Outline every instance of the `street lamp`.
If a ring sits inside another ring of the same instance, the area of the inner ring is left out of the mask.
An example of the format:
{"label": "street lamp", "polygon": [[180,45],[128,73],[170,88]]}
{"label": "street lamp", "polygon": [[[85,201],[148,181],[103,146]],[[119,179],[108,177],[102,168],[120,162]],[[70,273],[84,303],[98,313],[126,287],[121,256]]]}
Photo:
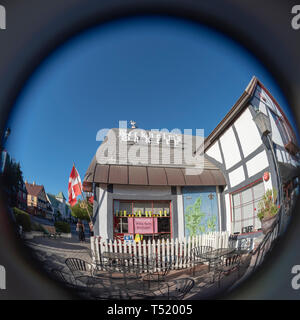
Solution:
{"label": "street lamp", "polygon": [[262,112],[258,110],[255,115],[253,119],[262,135],[263,136],[271,136],[271,126],[270,121],[268,116],[267,116]]}

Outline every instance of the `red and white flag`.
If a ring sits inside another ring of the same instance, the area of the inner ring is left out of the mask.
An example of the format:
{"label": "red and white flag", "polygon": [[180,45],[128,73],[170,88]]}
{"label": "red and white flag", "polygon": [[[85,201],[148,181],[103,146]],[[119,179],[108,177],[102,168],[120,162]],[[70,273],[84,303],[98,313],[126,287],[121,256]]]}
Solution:
{"label": "red and white flag", "polygon": [[78,195],[82,194],[81,189],[82,191],[82,186],[80,177],[78,172],[74,165],[73,166],[69,179],[68,189],[69,201],[70,205],[73,206],[76,204]]}

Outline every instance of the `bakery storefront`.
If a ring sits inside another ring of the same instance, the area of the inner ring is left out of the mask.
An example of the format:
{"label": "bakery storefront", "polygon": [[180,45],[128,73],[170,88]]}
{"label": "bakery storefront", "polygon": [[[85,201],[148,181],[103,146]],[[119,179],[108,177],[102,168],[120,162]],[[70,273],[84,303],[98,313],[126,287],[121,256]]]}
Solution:
{"label": "bakery storefront", "polygon": [[[93,214],[95,235],[99,236],[103,239],[119,239],[127,241],[170,239],[182,238],[212,231],[223,231],[221,212],[222,203],[220,195],[226,183],[222,172],[205,158],[203,162],[203,167],[200,174],[189,174],[184,165],[175,165],[171,163],[167,165],[114,164],[100,157],[96,154],[91,163],[84,178],[84,190],[94,193],[94,210]],[[108,141],[111,133],[119,137],[118,129],[111,129],[108,135]],[[171,146],[171,157],[174,161],[173,151],[176,146]],[[105,140],[99,149],[105,147]],[[163,149],[163,142],[158,147]]]}

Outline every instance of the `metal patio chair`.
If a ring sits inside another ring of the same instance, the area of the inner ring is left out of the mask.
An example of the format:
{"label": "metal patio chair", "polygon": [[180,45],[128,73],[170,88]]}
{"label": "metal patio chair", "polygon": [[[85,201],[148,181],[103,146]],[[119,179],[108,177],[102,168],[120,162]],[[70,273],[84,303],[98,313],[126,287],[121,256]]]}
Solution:
{"label": "metal patio chair", "polygon": [[209,252],[210,252],[214,249],[210,246],[197,246],[191,250],[192,263],[193,277],[195,274],[195,270],[198,265],[201,265],[208,261],[203,257],[200,256],[203,254]]}
{"label": "metal patio chair", "polygon": [[90,263],[78,258],[67,258],[65,261],[65,263],[73,275],[76,280],[79,277],[84,275],[93,276],[93,274],[95,270],[95,266]]}
{"label": "metal patio chair", "polygon": [[70,274],[58,269],[53,269],[50,271],[53,277],[59,282],[60,282],[67,287],[74,289],[77,286],[76,281],[73,275],[74,274]]}
{"label": "metal patio chair", "polygon": [[230,254],[223,256],[219,263],[215,266],[213,276],[213,283],[217,274],[218,276],[218,287],[220,287],[221,275],[224,274],[229,275],[232,271],[237,271],[237,278],[239,278],[240,267],[241,263],[241,255],[236,253],[230,253]]}
{"label": "metal patio chair", "polygon": [[153,282],[157,282],[159,288],[160,283],[165,281],[172,268],[175,264],[176,262],[176,258],[166,257],[165,258],[165,259],[160,262],[157,257],[153,257],[152,259],[148,261],[147,269],[147,273],[142,278],[143,281],[148,283],[148,289],[150,289],[150,283]]}
{"label": "metal patio chair", "polygon": [[195,283],[193,279],[189,278],[180,278],[175,280],[166,282],[160,289],[161,294],[160,298],[166,298],[169,300],[183,300],[186,296],[191,290],[194,287]]}

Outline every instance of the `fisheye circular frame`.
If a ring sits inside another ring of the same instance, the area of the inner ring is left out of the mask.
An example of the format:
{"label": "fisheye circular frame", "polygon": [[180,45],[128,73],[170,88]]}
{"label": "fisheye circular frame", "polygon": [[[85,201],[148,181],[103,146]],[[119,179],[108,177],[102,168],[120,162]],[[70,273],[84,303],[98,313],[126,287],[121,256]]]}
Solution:
{"label": "fisheye circular frame", "polygon": [[[1,122],[2,136],[5,129],[5,124],[14,103],[27,80],[41,62],[53,51],[67,40],[82,31],[105,22],[120,18],[141,15],[166,15],[191,20],[211,27],[231,37],[255,55],[267,68],[279,85],[286,97],[292,109],[298,127],[299,121],[300,100],[296,88],[299,88],[300,74],[295,67],[296,57],[300,50],[299,44],[295,40],[297,35],[290,24],[280,30],[273,23],[269,5],[260,4],[260,12],[253,14],[254,1],[244,1],[242,5],[235,1],[212,1],[208,2],[182,1],[92,1],[67,0],[63,2],[55,1],[41,3],[33,0],[26,3],[11,0],[0,3],[6,8],[7,16],[7,29],[0,32],[0,41],[5,44],[0,53],[0,76],[3,80],[0,95],[0,101],[2,116]],[[8,223],[2,214],[0,220],[0,231],[1,243],[8,243],[6,249],[1,248],[0,254],[8,270],[13,270],[24,276],[24,287],[35,289],[27,296],[34,298],[68,298],[73,296],[48,282],[46,274],[38,274],[39,268],[37,264],[34,272],[27,268],[29,264],[28,251],[25,255],[21,244],[14,241],[13,225]],[[293,217],[292,224],[288,229],[284,238],[277,244],[272,256],[263,264],[263,268],[254,274],[230,295],[224,298],[247,297],[246,289],[253,294],[261,281],[272,269],[281,268],[277,259],[281,259],[283,251],[288,249],[289,255],[296,255],[297,243],[294,236],[299,225],[299,217]],[[274,7],[287,12],[282,19],[283,23],[290,14],[294,1],[274,1]],[[7,292],[11,299],[16,291],[12,289]],[[46,293],[42,282],[51,289]],[[273,48],[280,48],[279,52],[274,52]],[[284,44],[291,43],[290,47],[282,44],[285,37]],[[295,211],[299,210],[299,203],[297,203]],[[40,37],[35,37],[37,29]],[[261,34],[258,39],[254,34]],[[13,42],[12,39],[21,39]]]}

